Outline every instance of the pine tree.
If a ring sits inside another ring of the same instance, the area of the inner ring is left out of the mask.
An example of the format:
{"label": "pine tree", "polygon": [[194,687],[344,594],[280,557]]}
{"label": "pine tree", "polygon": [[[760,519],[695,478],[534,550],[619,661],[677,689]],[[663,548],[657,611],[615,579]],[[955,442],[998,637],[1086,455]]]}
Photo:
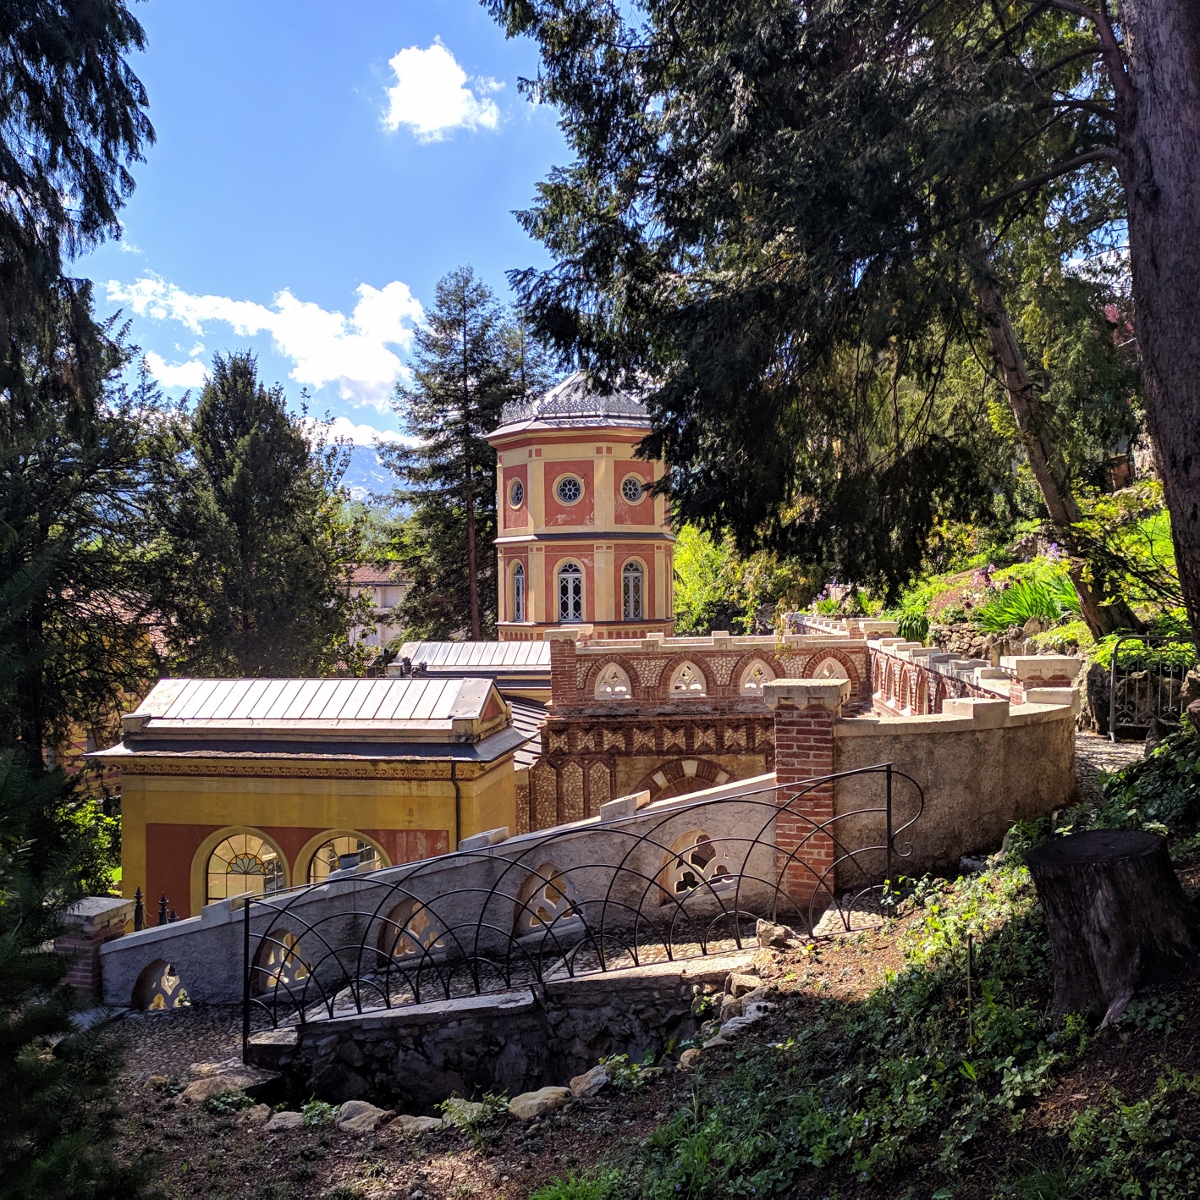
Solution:
{"label": "pine tree", "polygon": [[130,391],[121,381],[131,350],[92,320],[90,285],[61,280],[48,299],[25,312],[0,356],[0,746],[21,743],[34,770],[46,751],[65,740],[74,727],[101,731],[156,672],[158,664],[151,638],[152,620],[140,572],[142,547],[148,534],[145,430],[154,427],[160,410],[156,394],[144,380]]}
{"label": "pine tree", "polygon": [[251,676],[317,675],[341,667],[358,670],[360,654],[349,646],[350,629],[369,620],[367,602],[349,597],[350,571],[362,557],[363,525],[350,516],[339,481],[347,460],[341,447],[309,446],[300,419],[288,413],[282,388],[260,384],[253,354],[216,355],[211,376],[191,416],[181,412],[161,450],[156,505],[161,534],[151,557],[154,599],[163,616],[172,669],[187,673]]}
{"label": "pine tree", "polygon": [[496,527],[496,457],[484,436],[498,425],[503,404],[514,396],[514,380],[523,366],[529,379],[542,370],[522,335],[506,328],[504,314],[492,291],[475,277],[470,267],[461,267],[440,279],[427,325],[416,333],[412,386],[397,385],[395,406],[409,434],[420,440],[415,446],[392,446],[380,453],[404,486],[396,491],[396,500],[412,507],[396,550],[403,572],[412,582],[399,611],[401,618],[416,637],[436,638],[493,636],[496,616],[496,576],[493,543]]}

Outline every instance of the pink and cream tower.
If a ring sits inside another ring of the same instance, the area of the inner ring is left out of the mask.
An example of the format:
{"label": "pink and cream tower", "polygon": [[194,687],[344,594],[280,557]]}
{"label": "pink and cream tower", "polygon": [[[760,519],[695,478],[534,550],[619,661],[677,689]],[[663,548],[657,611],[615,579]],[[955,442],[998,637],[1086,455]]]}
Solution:
{"label": "pink and cream tower", "polygon": [[488,436],[498,458],[498,503],[499,639],[504,640],[541,640],[546,630],[564,626],[590,625],[595,638],[636,638],[673,632],[673,537],[666,500],[650,493],[649,486],[663,475],[663,464],[634,459],[634,451],[651,426],[646,410],[635,398],[620,392],[601,395],[590,386],[584,373],[579,371],[536,400],[506,407],[501,426]]}

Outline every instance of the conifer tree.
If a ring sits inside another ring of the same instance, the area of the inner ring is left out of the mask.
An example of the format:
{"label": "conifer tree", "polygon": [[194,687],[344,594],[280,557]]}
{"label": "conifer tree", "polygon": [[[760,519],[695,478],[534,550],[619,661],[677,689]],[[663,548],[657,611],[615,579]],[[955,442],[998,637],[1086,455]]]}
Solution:
{"label": "conifer tree", "polygon": [[438,281],[434,308],[416,338],[412,386],[397,385],[396,409],[417,445],[388,447],[380,453],[402,482],[395,499],[412,507],[401,534],[397,555],[410,584],[399,616],[416,636],[430,638],[493,636],[496,610],[495,558],[492,543],[496,528],[496,457],[485,436],[498,425],[503,404],[514,396],[514,381],[524,366],[531,376],[541,370],[522,335],[506,327],[503,312],[491,290],[467,267],[458,268]]}
{"label": "conifer tree", "polygon": [[155,502],[161,533],[150,559],[153,595],[164,622],[172,668],[180,672],[250,676],[316,675],[341,667],[358,668],[360,654],[349,646],[349,632],[357,624],[369,623],[369,605],[349,595],[350,570],[363,556],[363,525],[351,517],[339,483],[347,458],[340,446],[310,448],[300,419],[288,413],[281,387],[266,388],[258,379],[255,357],[247,352],[215,357],[212,375],[191,416],[181,412],[162,448]]}

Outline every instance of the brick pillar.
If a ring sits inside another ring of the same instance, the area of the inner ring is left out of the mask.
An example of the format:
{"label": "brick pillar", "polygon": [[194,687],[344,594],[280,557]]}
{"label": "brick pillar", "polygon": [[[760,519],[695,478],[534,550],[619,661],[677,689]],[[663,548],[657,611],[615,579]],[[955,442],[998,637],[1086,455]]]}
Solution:
{"label": "brick pillar", "polygon": [[763,689],[766,702],[775,712],[775,747],[776,799],[781,811],[775,822],[777,873],[782,891],[798,908],[819,907],[836,887],[832,871],[835,849],[832,837],[816,828],[834,817],[834,784],[830,780],[810,789],[800,786],[806,781],[834,773],[834,723],[851,690],[849,680],[783,680],[769,681]]}
{"label": "brick pillar", "polygon": [[99,950],[102,944],[125,934],[127,923],[132,922],[135,901],[109,897],[86,897],[69,909],[64,918],[64,931],[54,942],[54,951],[69,958],[70,965],[64,982],[76,989],[84,1003],[99,1002],[102,998],[102,987]]}
{"label": "brick pillar", "polygon": [[580,692],[576,672],[576,640],[586,640],[594,627],[587,625],[564,627],[545,631],[544,636],[550,643],[551,675],[551,708],[578,703]]}

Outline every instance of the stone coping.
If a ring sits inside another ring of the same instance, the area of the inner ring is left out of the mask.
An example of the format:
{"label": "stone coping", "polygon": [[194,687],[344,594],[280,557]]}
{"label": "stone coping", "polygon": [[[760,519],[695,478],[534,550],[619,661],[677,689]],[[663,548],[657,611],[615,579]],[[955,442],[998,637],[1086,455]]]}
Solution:
{"label": "stone coping", "polygon": [[905,716],[863,716],[842,718],[834,723],[835,737],[868,737],[883,734],[911,735],[978,731],[983,729],[1016,727],[1056,720],[1073,720],[1079,706],[1079,695],[1074,689],[1043,689],[1059,693],[1070,693],[1073,702],[1066,702],[1066,695],[1061,702],[1032,702],[1010,707],[1008,700],[967,698],[946,700],[944,707],[951,710],[936,714]]}

